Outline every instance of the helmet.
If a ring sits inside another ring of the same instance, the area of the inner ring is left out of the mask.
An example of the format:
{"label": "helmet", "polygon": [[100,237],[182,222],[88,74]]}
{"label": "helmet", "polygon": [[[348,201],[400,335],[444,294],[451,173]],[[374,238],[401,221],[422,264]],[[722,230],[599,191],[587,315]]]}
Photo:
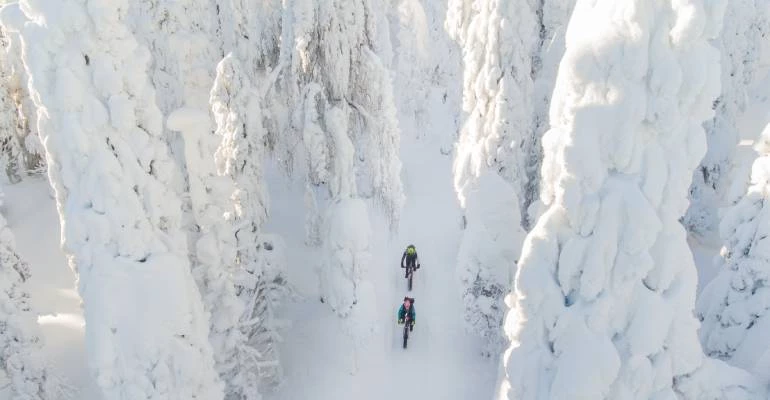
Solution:
{"label": "helmet", "polygon": [[414,302],[414,298],[406,297],[404,297],[404,301],[409,301],[410,304],[413,304]]}
{"label": "helmet", "polygon": [[416,249],[414,245],[410,244],[411,245],[407,246],[406,252],[411,255],[416,253]]}

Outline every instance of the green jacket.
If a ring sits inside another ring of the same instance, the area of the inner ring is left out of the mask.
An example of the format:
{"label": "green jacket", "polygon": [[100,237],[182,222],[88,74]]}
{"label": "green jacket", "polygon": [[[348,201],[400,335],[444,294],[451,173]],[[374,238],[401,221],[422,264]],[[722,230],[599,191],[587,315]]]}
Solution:
{"label": "green jacket", "polygon": [[[406,309],[402,303],[398,311],[398,320],[405,319],[405,317],[407,312]],[[409,315],[411,320],[416,322],[415,316],[416,318],[415,308],[413,303],[409,309]]]}

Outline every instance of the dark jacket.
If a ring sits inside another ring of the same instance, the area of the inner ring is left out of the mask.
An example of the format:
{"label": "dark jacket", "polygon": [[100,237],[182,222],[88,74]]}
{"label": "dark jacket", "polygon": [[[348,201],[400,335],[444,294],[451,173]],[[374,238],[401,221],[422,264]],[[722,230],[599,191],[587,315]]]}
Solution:
{"label": "dark jacket", "polygon": [[406,268],[407,266],[408,265],[412,265],[416,267],[414,268],[418,268],[420,267],[420,263],[416,252],[412,255],[407,254],[406,250],[402,256],[401,264],[401,268]]}

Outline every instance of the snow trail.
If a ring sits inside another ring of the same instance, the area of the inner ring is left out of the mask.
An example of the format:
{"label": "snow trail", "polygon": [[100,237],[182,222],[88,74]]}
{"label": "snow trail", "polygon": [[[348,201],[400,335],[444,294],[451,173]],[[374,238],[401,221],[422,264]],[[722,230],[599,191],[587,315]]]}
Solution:
{"label": "snow trail", "polygon": [[[302,301],[287,306],[287,317],[293,321],[282,346],[287,384],[268,400],[311,398],[320,400],[346,398],[359,395],[374,400],[398,397],[438,399],[492,398],[498,360],[480,357],[481,340],[466,332],[458,283],[455,274],[460,236],[460,211],[452,183],[451,155],[441,155],[440,146],[457,131],[450,106],[441,101],[442,92],[431,95],[432,114],[419,142],[416,138],[418,127],[412,126],[409,119],[401,118],[403,132],[401,154],[404,170],[402,176],[407,197],[398,232],[391,236],[384,218],[374,209],[370,214],[373,229],[372,262],[364,276],[369,281],[352,315],[346,319],[339,319],[312,294],[316,292],[313,252],[292,252],[288,261],[294,275],[287,278],[307,297]],[[282,234],[292,247],[301,245],[303,216],[299,215],[273,215],[266,229]],[[396,312],[406,294],[415,298],[416,318],[417,323],[406,350],[402,349],[402,326],[396,325]],[[409,292],[399,262],[404,249],[410,242],[416,246],[422,266],[415,274],[413,291]],[[302,188],[271,185],[270,192],[276,204],[291,205],[292,198],[300,207]],[[307,269],[301,272],[299,265],[306,265]]]}

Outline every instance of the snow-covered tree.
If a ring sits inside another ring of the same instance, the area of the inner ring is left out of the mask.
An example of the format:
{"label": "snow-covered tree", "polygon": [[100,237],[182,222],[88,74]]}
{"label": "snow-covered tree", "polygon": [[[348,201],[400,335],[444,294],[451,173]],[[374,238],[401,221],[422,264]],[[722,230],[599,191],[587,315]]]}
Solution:
{"label": "snow-covered tree", "polygon": [[512,185],[519,199],[522,225],[528,229],[538,215],[529,208],[537,200],[539,188],[539,173],[542,160],[541,137],[544,131],[546,116],[557,68],[564,49],[564,30],[576,0],[553,0],[543,1],[521,0],[510,2],[491,0],[476,2],[452,0],[447,15],[446,26],[449,33],[463,47],[464,73],[463,109],[468,115],[458,143],[455,170],[455,186],[462,204],[466,193],[485,168],[493,168]]}
{"label": "snow-covered tree", "polygon": [[17,121],[18,113],[17,105],[13,98],[11,86],[11,74],[5,58],[0,58],[0,171],[2,171],[3,179],[12,183],[20,181],[24,163],[21,145],[17,131],[19,125]]}
{"label": "snow-covered tree", "polygon": [[765,207],[770,194],[770,125],[767,125],[757,146],[760,156],[753,162],[750,186],[742,199],[727,210],[720,224],[720,232],[725,244],[722,253],[722,261],[719,275],[707,285],[698,301],[697,313],[702,322],[700,334],[702,344],[707,355],[728,361],[732,364],[769,378],[767,367],[770,362],[770,354],[764,350],[770,323],[767,311],[770,306],[770,247],[767,239],[770,220],[770,208]]}
{"label": "snow-covered tree", "polygon": [[[258,226],[266,217],[266,198],[243,196],[246,192],[237,186],[246,182],[261,182],[262,176],[251,168],[235,167],[238,182],[233,181],[234,176],[219,177],[214,157],[224,135],[247,136],[247,140],[262,143],[265,136],[251,129],[232,130],[237,120],[225,127],[220,124],[220,135],[216,135],[209,102],[211,88],[215,85],[216,67],[226,49],[235,50],[247,63],[246,77],[262,78],[260,67],[268,61],[262,46],[274,36],[279,38],[280,32],[265,32],[267,17],[276,14],[268,8],[276,2],[234,2],[207,0],[187,0],[175,2],[149,2],[137,5],[133,12],[141,19],[138,28],[151,49],[155,62],[152,77],[162,100],[162,110],[169,115],[169,128],[181,132],[180,136],[169,135],[172,148],[176,149],[181,184],[177,188],[185,200],[185,210],[189,212],[188,239],[194,251],[191,255],[194,275],[204,297],[204,305],[212,315],[210,336],[220,374],[226,383],[226,398],[257,398],[260,390],[277,383],[281,377],[277,354],[274,349],[275,330],[266,308],[278,301],[284,289],[280,259],[268,253],[280,253],[280,238],[257,241],[257,225],[246,227],[240,217],[227,221],[227,216],[259,213]],[[232,83],[220,84],[220,90],[257,98],[251,86],[242,87]],[[241,153],[233,165],[243,162],[260,164],[262,159],[250,159],[248,153]],[[260,257],[272,260],[273,270],[263,274]],[[228,119],[228,111],[223,108],[221,118]],[[224,147],[229,147],[233,142],[225,140]],[[231,100],[219,98],[228,106]],[[277,57],[277,44],[272,47]],[[259,308],[259,318],[253,313]],[[246,238],[247,231],[255,234]]]}
{"label": "snow-covered tree", "polygon": [[43,165],[43,153],[42,146],[37,135],[35,124],[35,110],[26,87],[26,77],[21,60],[21,50],[18,36],[12,32],[7,32],[0,28],[0,93],[0,169],[5,172],[6,179],[14,183],[19,181],[27,173],[39,172]]}
{"label": "snow-covered tree", "polygon": [[739,139],[738,128],[738,118],[747,111],[750,104],[749,88],[766,76],[759,73],[767,52],[767,37],[770,33],[770,2],[763,0],[737,0],[728,2],[725,14],[723,31],[717,43],[720,48],[722,62],[721,95],[714,103],[715,116],[705,124],[707,141],[707,153],[694,173],[690,191],[691,205],[683,221],[689,231],[707,239],[718,233],[718,209],[729,204],[728,194],[735,164],[734,156]]}
{"label": "snow-covered tree", "polygon": [[431,26],[425,9],[419,0],[398,0],[391,2],[390,16],[392,32],[390,36],[394,37],[392,69],[399,83],[393,90],[401,90],[395,95],[398,99],[397,105],[401,115],[413,115],[416,131],[404,133],[417,137],[422,137],[427,127],[424,121],[429,105],[427,101],[431,82],[424,79],[431,75],[432,64],[430,65],[432,51],[431,47],[437,44],[431,40]]}
{"label": "snow-covered tree", "polygon": [[182,133],[185,146],[185,157],[188,174],[190,203],[195,223],[195,234],[190,237],[193,251],[191,256],[193,275],[203,298],[205,310],[210,314],[209,340],[213,347],[216,366],[220,376],[225,383],[225,399],[259,399],[257,372],[258,353],[247,344],[247,336],[240,330],[244,304],[237,296],[235,280],[236,243],[225,217],[229,192],[227,182],[217,176],[212,155],[216,149],[208,112],[192,108],[181,108],[170,115],[168,121],[169,128]]}
{"label": "snow-covered tree", "polygon": [[[523,237],[520,208],[526,211],[525,192],[531,188],[527,171],[531,156],[538,152],[535,147],[539,142],[534,136],[531,99],[533,90],[532,65],[536,37],[535,24],[535,8],[525,0],[515,2],[490,0],[473,3],[456,0],[450,2],[446,23],[448,32],[462,46],[464,65],[463,108],[467,116],[457,144],[454,165],[454,183],[460,203],[465,209],[466,228],[458,257],[458,273],[466,305],[465,313],[473,328],[489,341],[488,351],[496,353],[503,341],[501,329],[504,311],[503,299],[508,293]],[[512,223],[504,230],[494,224],[497,219]],[[496,174],[505,179],[495,179],[489,174]]]}
{"label": "snow-covered tree", "polygon": [[129,1],[104,2],[67,0],[55,2],[24,2],[23,7],[8,5],[1,11],[3,26],[19,32],[24,42],[23,58],[39,113],[40,134],[44,140],[50,180],[55,192],[62,228],[62,243],[78,276],[78,288],[84,303],[89,364],[106,399],[166,398],[171,399],[222,399],[222,385],[215,371],[211,346],[208,342],[209,323],[190,268],[186,236],[182,229],[180,198],[169,187],[174,168],[166,143],[161,137],[163,121],[146,70],[151,53],[135,39],[127,20]]}
{"label": "snow-covered tree", "polygon": [[[284,43],[296,43],[295,47],[282,48],[283,63],[289,70],[288,92],[291,104],[296,105],[292,118],[292,131],[304,141],[308,162],[299,159],[299,170],[307,170],[313,184],[324,184],[324,170],[330,171],[334,169],[337,148],[330,145],[334,140],[331,125],[340,126],[353,145],[355,168],[345,171],[353,174],[357,187],[352,195],[372,195],[383,207],[390,219],[395,223],[404,197],[399,176],[401,165],[398,156],[399,136],[389,74],[377,52],[381,48],[389,48],[389,42],[381,38],[383,27],[375,24],[384,20],[382,4],[375,0],[337,1],[295,1],[288,4],[284,24],[292,29],[284,28]],[[330,110],[335,117],[328,124],[325,116]]]}
{"label": "snow-covered tree", "polygon": [[728,367],[707,362],[697,340],[697,321],[692,313],[695,300],[696,272],[679,217],[686,211],[689,178],[706,149],[702,122],[712,115],[711,104],[719,90],[719,54],[708,42],[718,34],[725,3],[695,0],[683,2],[637,0],[624,2],[602,0],[577,2],[566,35],[566,51],[560,66],[551,106],[549,131],[544,137],[543,200],[547,208],[525,241],[511,301],[514,307],[506,316],[505,328],[512,346],[505,352],[498,399],[545,399],[734,398],[732,390],[745,394],[746,379],[719,380],[714,372]]}
{"label": "snow-covered tree", "polygon": [[23,284],[30,277],[29,265],[16,253],[14,235],[8,226],[4,217],[0,214],[0,397],[11,399],[54,400],[69,398],[71,394],[60,378],[53,373],[42,353],[43,345],[37,323],[37,316],[31,308],[29,294]]}
{"label": "snow-covered tree", "polygon": [[264,233],[262,227],[267,218],[268,202],[262,167],[266,154],[266,130],[263,125],[260,96],[245,72],[237,57],[229,54],[218,65],[216,78],[211,94],[211,103],[221,141],[216,153],[216,162],[219,173],[228,178],[233,187],[227,197],[233,204],[227,215],[229,234],[235,241],[236,291],[244,306],[244,311],[241,317],[244,332],[249,344],[256,349],[254,372],[266,387],[279,383],[282,374],[276,346],[279,339],[274,311],[286,289],[283,274],[283,262],[280,256],[273,256],[283,248],[279,238]]}
{"label": "snow-covered tree", "polygon": [[457,274],[459,278],[465,307],[465,318],[476,333],[485,339],[485,355],[499,355],[505,346],[502,325],[506,309],[504,298],[509,293],[524,236],[524,232],[519,223],[518,203],[516,194],[506,182],[498,174],[488,171],[476,180],[475,189],[466,194],[466,219],[467,223],[458,252]]}
{"label": "snow-covered tree", "polygon": [[492,169],[509,181],[521,199],[528,185],[526,173],[527,158],[534,143],[532,125],[532,60],[535,35],[535,11],[527,1],[511,2],[492,0],[471,3],[458,0],[453,0],[447,15],[447,30],[463,48],[464,76],[463,109],[468,115],[458,143],[454,169],[455,185],[461,204],[465,203],[466,193],[485,170]]}
{"label": "snow-covered tree", "polygon": [[[308,184],[325,187],[328,191],[308,194],[307,198],[323,218],[309,218],[311,229],[324,234],[325,259],[321,278],[323,297],[335,311],[344,317],[356,302],[356,287],[364,269],[370,228],[362,197],[371,196],[382,208],[394,227],[404,198],[400,178],[401,163],[398,157],[399,133],[389,74],[379,54],[389,52],[384,3],[376,0],[295,1],[286,2],[282,25],[283,31],[280,65],[286,69],[282,90],[292,111],[288,130],[277,145],[279,157],[285,160],[289,169],[306,173]],[[356,229],[351,230],[342,222],[361,218]],[[329,206],[319,208],[318,203],[326,203],[327,197]]]}
{"label": "snow-covered tree", "polygon": [[536,29],[539,33],[532,63],[533,79],[533,92],[532,96],[534,141],[526,170],[529,187],[524,192],[523,204],[528,208],[522,211],[524,218],[522,222],[526,229],[530,229],[534,225],[544,208],[538,198],[540,189],[541,169],[543,158],[542,137],[548,128],[548,114],[559,65],[565,50],[565,33],[569,20],[577,0],[544,0],[539,2],[536,7],[537,22]]}

